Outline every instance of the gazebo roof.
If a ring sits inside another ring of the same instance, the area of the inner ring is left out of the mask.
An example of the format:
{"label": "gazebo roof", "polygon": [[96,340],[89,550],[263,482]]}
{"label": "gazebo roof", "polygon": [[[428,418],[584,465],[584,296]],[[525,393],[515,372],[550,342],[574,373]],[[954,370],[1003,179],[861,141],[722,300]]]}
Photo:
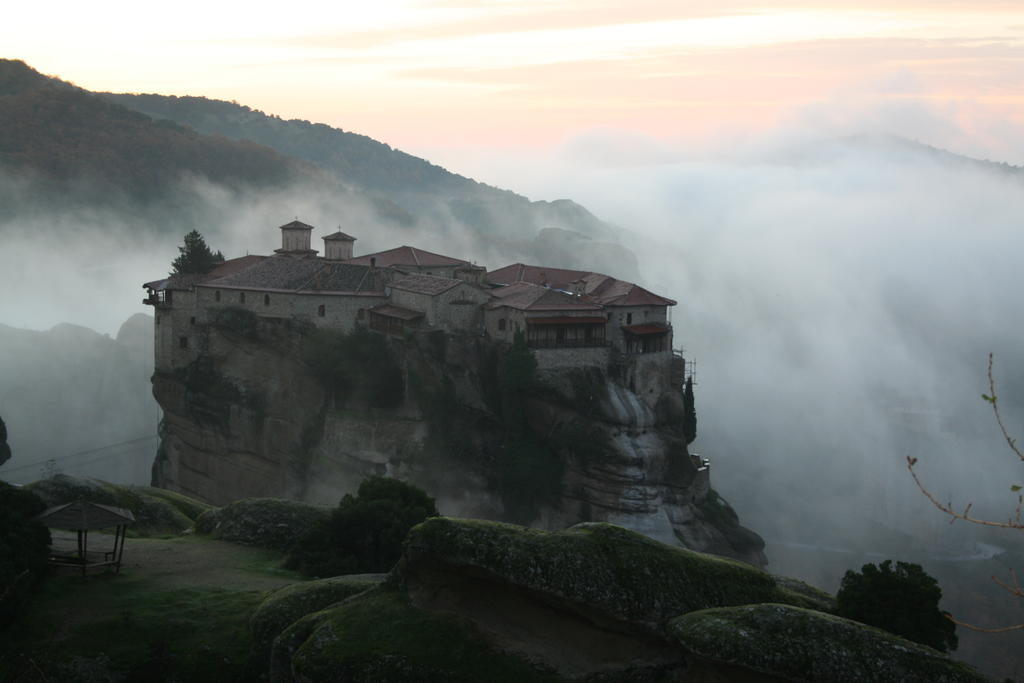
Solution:
{"label": "gazebo roof", "polygon": [[136,519],[130,510],[122,508],[84,501],[78,501],[56,506],[48,509],[35,518],[48,527],[76,530],[98,529],[133,523]]}

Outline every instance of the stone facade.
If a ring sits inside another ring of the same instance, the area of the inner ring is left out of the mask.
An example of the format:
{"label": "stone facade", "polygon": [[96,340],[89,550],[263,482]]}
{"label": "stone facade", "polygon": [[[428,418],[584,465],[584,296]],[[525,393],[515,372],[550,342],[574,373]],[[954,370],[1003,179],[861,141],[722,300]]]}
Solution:
{"label": "stone facade", "polygon": [[263,317],[304,319],[318,327],[340,330],[346,332],[352,331],[359,322],[365,319],[365,310],[388,301],[384,294],[371,294],[296,292],[239,289],[200,285],[196,289],[196,319],[207,323],[214,311],[227,307],[242,308]]}
{"label": "stone facade", "polygon": [[390,300],[394,305],[422,312],[426,326],[452,333],[466,333],[479,335],[483,333],[483,305],[490,300],[490,296],[481,288],[462,281],[458,282],[445,291],[433,294],[394,287],[390,287]]}
{"label": "stone facade", "polygon": [[[518,332],[525,333],[542,369],[607,365],[613,352],[632,359],[627,365],[627,380],[639,394],[660,394],[669,375],[666,369],[673,342],[667,307],[675,303],[633,285],[598,274],[550,269],[530,275],[535,267],[519,267],[519,281],[496,287],[484,268],[462,260],[406,246],[353,258],[351,252],[355,238],[339,231],[325,237],[325,258],[318,258],[310,247],[311,226],[297,221],[281,226],[282,246],[272,257],[249,256],[226,262],[207,275],[179,275],[145,285],[151,293],[146,301],[156,307],[155,342],[157,371],[185,367],[203,352],[199,328],[212,322],[220,309],[239,308],[264,318],[299,319],[320,327],[348,332],[369,322],[371,308],[394,305],[417,318],[408,326],[483,337],[510,344]],[[556,275],[567,283],[547,282]],[[528,281],[528,276],[545,280],[540,284]]]}

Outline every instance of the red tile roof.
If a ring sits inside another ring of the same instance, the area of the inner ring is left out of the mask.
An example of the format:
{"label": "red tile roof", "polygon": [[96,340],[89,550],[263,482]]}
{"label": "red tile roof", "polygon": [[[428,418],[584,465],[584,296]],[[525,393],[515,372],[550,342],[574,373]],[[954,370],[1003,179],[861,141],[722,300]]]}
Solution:
{"label": "red tile roof", "polygon": [[574,291],[575,283],[582,283],[584,297],[605,306],[640,306],[644,305],[667,306],[676,305],[676,301],[657,295],[633,283],[616,279],[600,273],[543,267],[516,263],[488,273],[487,278],[491,283],[509,285],[520,282],[542,285],[569,292]]}
{"label": "red tile roof", "polygon": [[235,274],[244,271],[260,262],[267,257],[256,255],[247,255],[247,256],[226,260],[205,274],[174,274],[165,279],[145,283],[143,287],[159,291],[164,290],[189,290],[196,285],[215,279]]}
{"label": "red tile roof", "polygon": [[401,246],[392,249],[353,258],[345,261],[345,263],[364,265],[369,265],[371,258],[375,259],[375,264],[380,267],[399,266],[435,267],[448,266],[471,265],[467,261],[430,252],[409,246]]}
{"label": "red tile roof", "polygon": [[572,282],[590,274],[584,271],[550,268],[539,266],[533,266],[517,263],[488,273],[487,278],[490,282],[497,284],[511,284],[517,282],[527,282],[539,285],[545,285],[557,289],[570,290]]}
{"label": "red tile roof", "polygon": [[598,311],[602,309],[596,304],[557,290],[525,282],[519,282],[508,286],[492,290],[491,294],[495,299],[486,306],[491,309],[503,307],[534,311],[547,310],[555,311],[572,310]]}
{"label": "red tile roof", "polygon": [[387,317],[395,318],[403,320],[412,320],[425,316],[420,312],[405,308],[388,304],[382,304],[369,309],[370,312]]}
{"label": "red tile roof", "polygon": [[310,230],[314,229],[313,226],[303,223],[297,220],[293,221],[279,227],[279,229],[284,229],[293,230],[295,229]]}
{"label": "red tile roof", "polygon": [[423,274],[409,274],[396,279],[389,284],[394,289],[435,296],[447,291],[459,285],[463,281],[455,279]]}

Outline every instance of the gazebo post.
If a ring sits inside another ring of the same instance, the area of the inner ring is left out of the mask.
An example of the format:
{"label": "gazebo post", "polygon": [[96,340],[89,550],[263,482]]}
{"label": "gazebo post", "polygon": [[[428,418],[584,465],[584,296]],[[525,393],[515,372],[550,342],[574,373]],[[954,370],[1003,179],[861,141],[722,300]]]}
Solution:
{"label": "gazebo post", "polygon": [[87,547],[88,541],[88,528],[81,531],[83,539],[82,550],[82,575],[86,576],[88,564],[88,551]]}
{"label": "gazebo post", "polygon": [[115,532],[115,574],[119,574],[119,573],[125,540],[126,530],[126,525],[118,525]]}

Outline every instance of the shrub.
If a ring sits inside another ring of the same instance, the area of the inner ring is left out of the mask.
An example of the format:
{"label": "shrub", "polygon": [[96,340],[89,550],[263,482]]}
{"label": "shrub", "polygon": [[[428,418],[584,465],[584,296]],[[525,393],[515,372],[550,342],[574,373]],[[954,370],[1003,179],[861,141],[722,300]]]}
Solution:
{"label": "shrub", "polygon": [[357,328],[349,334],[328,330],[317,330],[308,335],[305,341],[304,354],[305,361],[341,406],[351,399],[360,401],[373,408],[386,409],[397,407],[404,400],[404,380],[401,366],[392,348],[382,336],[362,328]]}
{"label": "shrub", "polygon": [[10,624],[27,602],[27,590],[46,570],[51,538],[48,528],[32,518],[46,509],[45,503],[32,492],[0,482],[0,630]]}
{"label": "shrub", "polygon": [[938,607],[942,593],[936,580],[925,572],[919,564],[897,562],[894,568],[890,559],[878,565],[865,564],[860,572],[846,571],[836,597],[838,615],[880,628],[913,641],[932,647],[942,652],[956,649],[958,642],[954,624]]}
{"label": "shrub", "polygon": [[7,430],[4,421],[0,417],[0,465],[4,464],[11,456],[11,451],[7,441]]}
{"label": "shrub", "polygon": [[299,539],[289,556],[287,565],[308,575],[323,577],[366,572],[381,572],[389,570],[400,557],[402,543],[410,528],[427,518],[438,515],[434,500],[418,487],[394,479],[382,477],[371,477],[361,482],[356,497],[346,494],[336,509],[332,511],[330,518],[315,525]]}
{"label": "shrub", "polygon": [[259,341],[259,316],[252,311],[238,307],[225,307],[214,312],[211,322],[214,326],[227,331],[232,332],[252,341]]}
{"label": "shrub", "polygon": [[499,454],[497,471],[498,477],[498,487],[504,508],[504,519],[519,524],[528,524],[536,518],[541,506],[556,501],[560,492],[564,465],[558,453],[531,433],[525,433],[515,440],[506,443]]}

